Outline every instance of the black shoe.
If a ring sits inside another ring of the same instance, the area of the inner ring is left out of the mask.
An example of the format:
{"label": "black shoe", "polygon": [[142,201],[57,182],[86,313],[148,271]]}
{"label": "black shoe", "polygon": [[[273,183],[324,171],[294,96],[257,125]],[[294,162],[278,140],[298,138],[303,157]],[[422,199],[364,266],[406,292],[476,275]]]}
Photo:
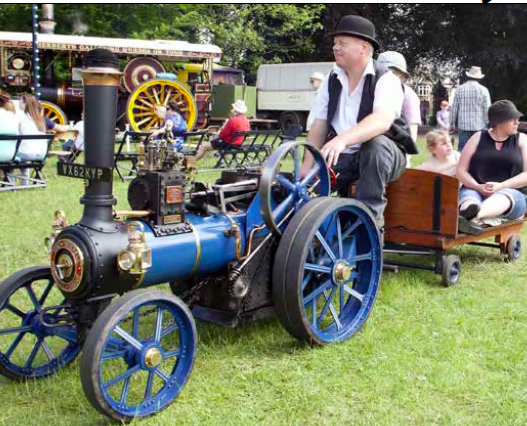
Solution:
{"label": "black shoe", "polygon": [[466,209],[462,210],[460,210],[460,215],[468,220],[470,220],[477,216],[479,212],[480,208],[480,206],[476,204],[470,204]]}
{"label": "black shoe", "polygon": [[481,235],[484,231],[484,229],[480,226],[462,216],[459,216],[458,223],[458,232],[461,233],[472,235],[477,235],[475,236]]}

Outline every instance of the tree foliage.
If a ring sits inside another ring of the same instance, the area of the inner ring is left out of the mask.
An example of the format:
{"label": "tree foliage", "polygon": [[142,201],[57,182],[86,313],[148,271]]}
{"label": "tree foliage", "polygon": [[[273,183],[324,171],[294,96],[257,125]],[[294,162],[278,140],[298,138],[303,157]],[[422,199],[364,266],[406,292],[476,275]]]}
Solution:
{"label": "tree foliage", "polygon": [[[223,64],[241,68],[254,77],[260,63],[270,63],[333,60],[330,34],[342,16],[355,13],[367,17],[375,23],[383,50],[395,50],[404,54],[412,70],[422,67],[436,72],[436,78],[445,72],[445,65],[457,67],[455,76],[463,77],[465,69],[473,65],[481,66],[486,76],[484,83],[489,87],[493,99],[509,98],[527,109],[527,84],[522,76],[527,64],[527,54],[523,48],[525,31],[523,25],[527,17],[527,6],[522,4],[488,4],[484,5],[450,4],[261,4],[59,4],[55,5],[56,32],[66,34],[72,33],[108,37],[130,37],[150,39],[174,39],[200,43],[213,43],[223,48]],[[0,4],[0,28],[5,31],[31,31],[30,4]]]}

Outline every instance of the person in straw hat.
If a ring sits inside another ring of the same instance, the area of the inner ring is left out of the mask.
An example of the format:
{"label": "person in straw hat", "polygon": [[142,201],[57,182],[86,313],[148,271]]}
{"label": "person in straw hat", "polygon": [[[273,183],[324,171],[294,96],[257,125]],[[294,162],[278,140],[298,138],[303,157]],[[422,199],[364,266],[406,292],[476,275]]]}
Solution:
{"label": "person in straw hat", "polygon": [[310,77],[309,82],[311,86],[315,91],[315,95],[311,103],[310,111],[307,119],[306,126],[306,130],[309,131],[312,124],[314,120],[314,105],[318,91],[324,79],[324,75],[320,72],[313,72]]}
{"label": "person in straw hat", "polygon": [[473,134],[486,128],[488,121],[488,109],[491,104],[491,100],[489,92],[487,88],[480,84],[480,80],[484,78],[481,68],[473,65],[466,73],[468,80],[456,90],[452,104],[451,111],[451,126],[450,130],[453,134],[457,129],[459,136],[458,151],[461,152],[467,142]]}
{"label": "person in straw hat", "polygon": [[215,149],[222,149],[243,144],[244,139],[244,135],[233,136],[238,132],[245,132],[250,131],[250,124],[245,115],[248,109],[244,101],[239,99],[231,105],[230,115],[231,117],[222,128],[217,136],[213,138],[208,142],[203,143],[196,155],[195,160],[197,161],[203,158],[209,152]]}
{"label": "person in straw hat", "polygon": [[[406,168],[406,153],[413,154],[419,152],[404,120],[400,121],[404,96],[400,80],[391,72],[373,59],[374,50],[380,47],[373,22],[356,15],[349,15],[342,18],[335,32],[331,34],[333,38],[333,50],[336,66],[329,75],[325,77],[319,90],[315,104],[315,118],[308,135],[309,143],[320,149],[329,166],[333,167],[338,176],[336,188],[341,196],[349,196],[350,183],[356,182],[356,195],[372,212],[379,227],[383,226],[383,213],[386,206],[385,188],[388,183],[399,178]],[[306,177],[314,164],[312,156],[306,152],[300,175]]]}

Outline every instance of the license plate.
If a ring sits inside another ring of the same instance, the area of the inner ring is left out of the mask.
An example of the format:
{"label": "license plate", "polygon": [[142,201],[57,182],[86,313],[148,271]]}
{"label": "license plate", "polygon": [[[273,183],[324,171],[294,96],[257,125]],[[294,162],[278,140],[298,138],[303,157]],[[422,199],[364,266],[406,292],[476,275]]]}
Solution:
{"label": "license plate", "polygon": [[112,182],[112,168],[104,167],[98,167],[67,163],[63,162],[59,162],[57,165],[57,169],[58,175],[63,176],[82,179],[86,179],[92,181]]}

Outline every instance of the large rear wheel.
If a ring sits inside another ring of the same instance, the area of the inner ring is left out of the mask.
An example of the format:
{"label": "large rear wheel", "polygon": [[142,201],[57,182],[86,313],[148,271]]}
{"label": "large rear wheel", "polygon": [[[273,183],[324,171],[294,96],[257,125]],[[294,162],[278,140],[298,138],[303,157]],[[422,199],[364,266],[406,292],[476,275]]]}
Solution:
{"label": "large rear wheel", "polygon": [[131,127],[135,131],[145,131],[153,127],[159,127],[163,121],[163,109],[167,106],[169,102],[175,102],[178,106],[187,123],[187,128],[189,131],[194,127],[197,117],[197,107],[193,96],[188,89],[181,84],[175,81],[164,79],[154,79],[146,82],[135,88],[128,98],[127,109],[127,117]]}

